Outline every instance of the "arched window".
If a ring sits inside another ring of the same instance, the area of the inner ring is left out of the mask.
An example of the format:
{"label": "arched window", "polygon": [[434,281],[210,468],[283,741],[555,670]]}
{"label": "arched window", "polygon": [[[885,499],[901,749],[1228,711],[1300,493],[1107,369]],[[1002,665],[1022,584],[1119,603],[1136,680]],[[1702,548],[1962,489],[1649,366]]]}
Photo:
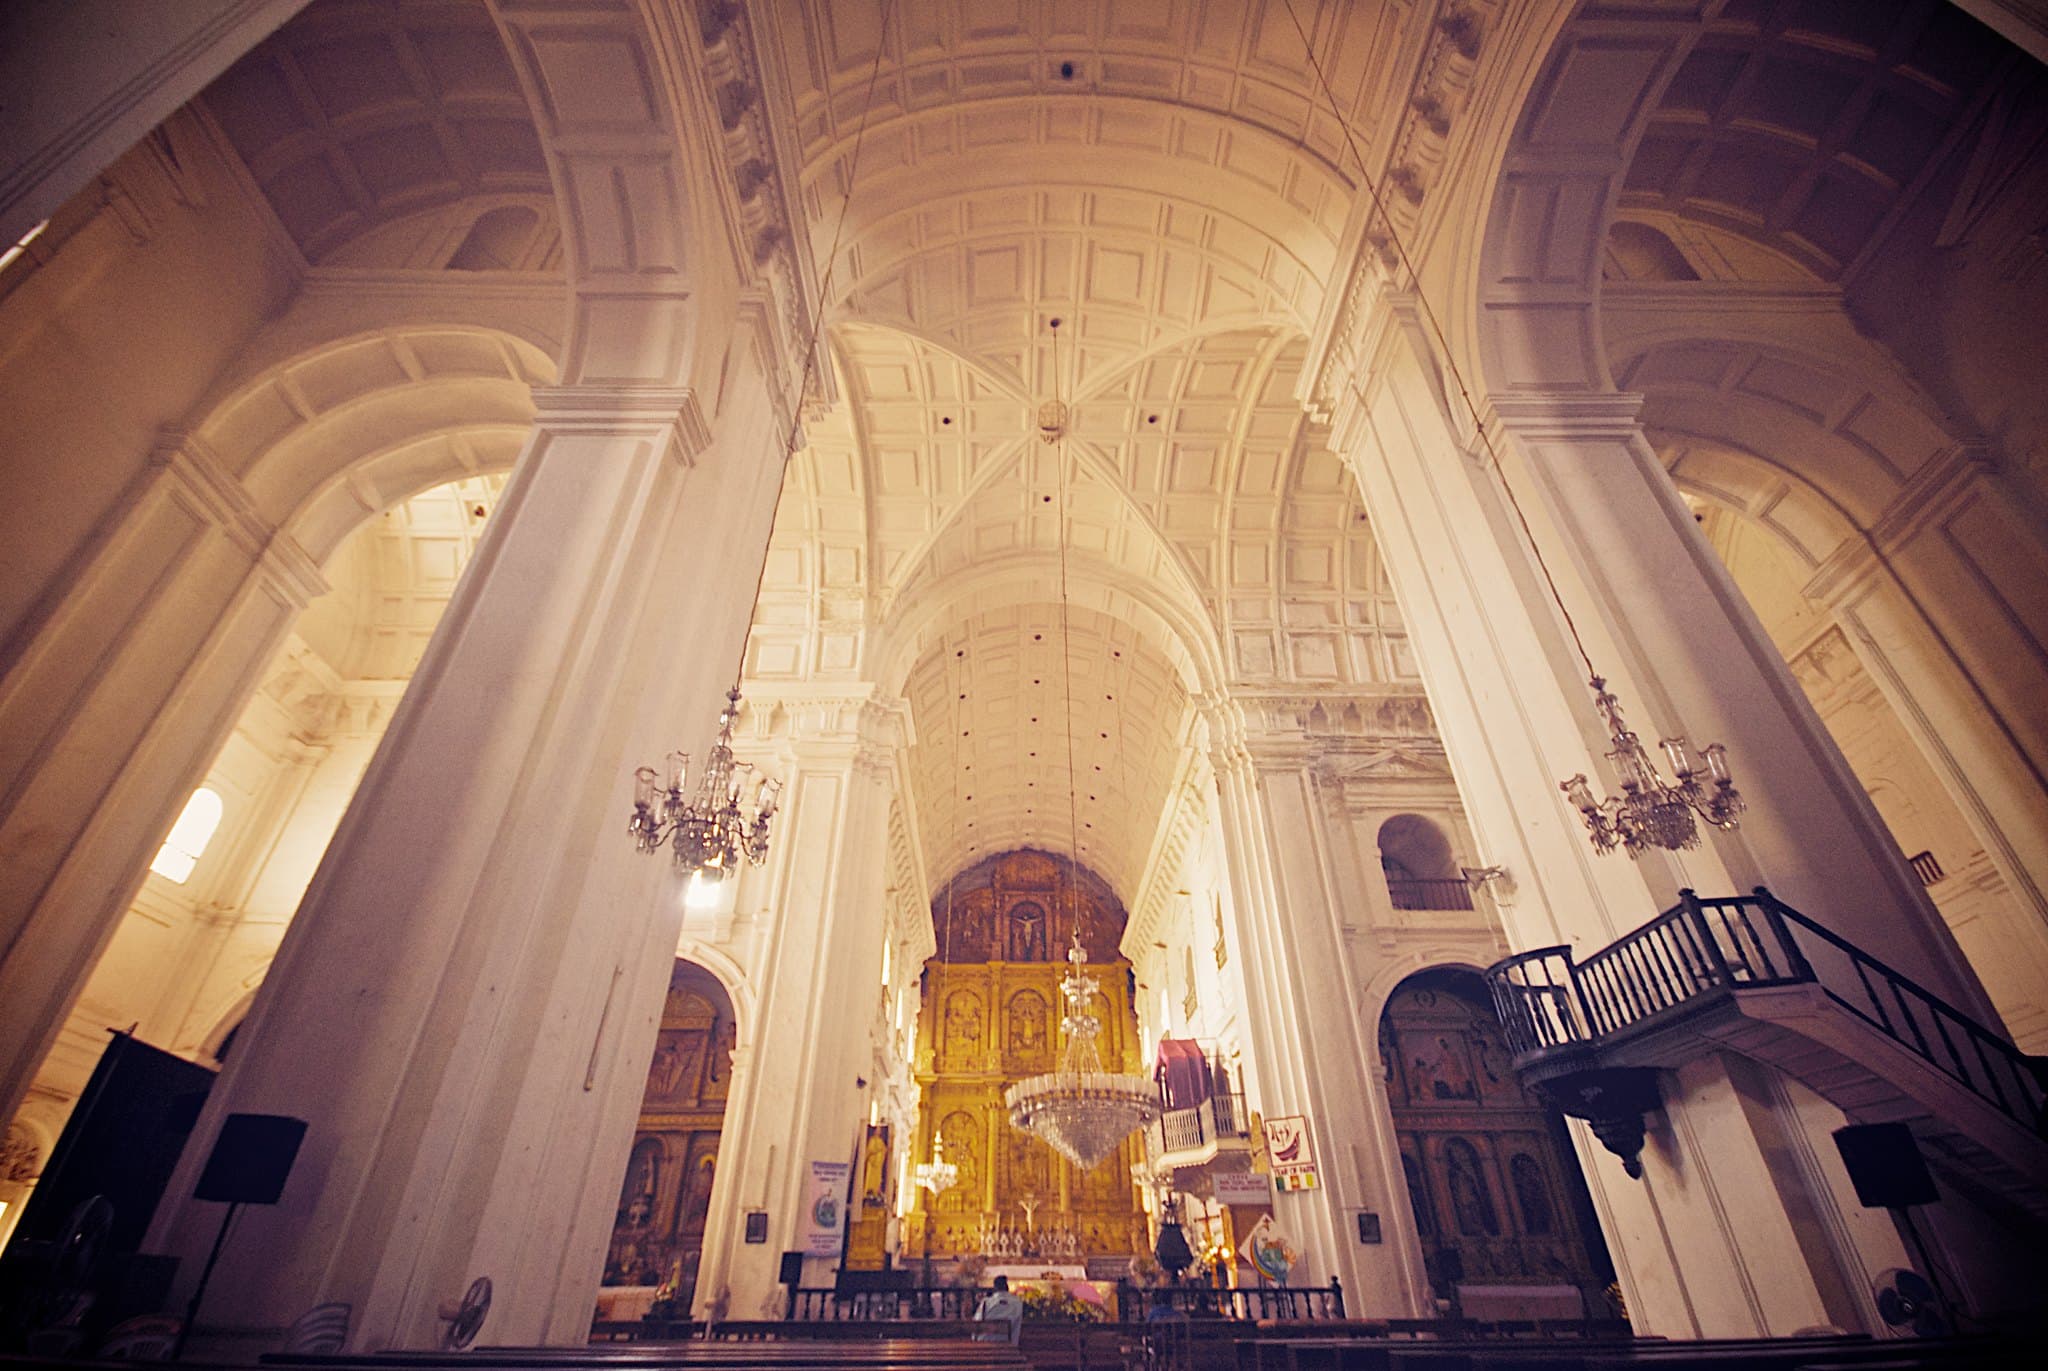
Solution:
{"label": "arched window", "polygon": [[1548,1236],[1554,1231],[1555,1223],[1549,1195],[1549,1188],[1540,1165],[1530,1155],[1517,1153],[1510,1162],[1510,1180],[1522,1218],[1524,1232],[1532,1236]]}
{"label": "arched window", "polygon": [[1488,1190],[1475,1147],[1464,1138],[1452,1138],[1445,1143],[1443,1153],[1446,1175],[1456,1226],[1461,1236],[1498,1236],[1500,1230],[1497,1212]]}
{"label": "arched window", "polygon": [[183,884],[189,879],[220,824],[223,813],[223,801],[214,790],[202,787],[191,796],[150,867],[151,871],[177,884]]}
{"label": "arched window", "polygon": [[1416,814],[1399,814],[1382,823],[1377,838],[1393,908],[1401,910],[1460,910],[1472,908],[1470,894],[1445,834],[1435,823]]}

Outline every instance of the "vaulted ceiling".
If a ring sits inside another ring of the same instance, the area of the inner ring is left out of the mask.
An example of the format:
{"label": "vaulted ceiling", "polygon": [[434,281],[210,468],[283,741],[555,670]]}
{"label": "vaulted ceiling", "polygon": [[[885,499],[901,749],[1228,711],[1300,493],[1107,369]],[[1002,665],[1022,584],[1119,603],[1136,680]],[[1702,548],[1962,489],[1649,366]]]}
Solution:
{"label": "vaulted ceiling", "polygon": [[[900,679],[917,725],[913,791],[931,884],[984,854],[1029,842],[1076,852],[1133,899],[1162,820],[1195,694],[1231,681],[1412,684],[1413,669],[1370,531],[1348,479],[1296,398],[1306,341],[1337,268],[1353,192],[1345,136],[1285,6],[941,3],[882,7],[864,0],[788,0],[763,8],[803,168],[801,201],[833,311],[830,338],[843,404],[811,426],[782,503],[748,665],[754,679]],[[1294,0],[1356,137],[1378,112],[1366,71],[1389,60],[1402,26],[1390,7]],[[1039,441],[1040,408],[1063,405],[1058,443]],[[1070,822],[1066,743],[1078,762]]]}

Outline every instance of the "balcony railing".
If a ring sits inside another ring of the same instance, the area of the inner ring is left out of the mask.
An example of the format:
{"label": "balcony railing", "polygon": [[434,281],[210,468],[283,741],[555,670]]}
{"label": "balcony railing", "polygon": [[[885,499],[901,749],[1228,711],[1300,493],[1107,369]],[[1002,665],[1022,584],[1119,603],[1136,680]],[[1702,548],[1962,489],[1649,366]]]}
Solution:
{"label": "balcony railing", "polygon": [[1488,979],[1511,1049],[1521,1059],[1592,1043],[1711,996],[1752,988],[1813,983],[1845,1009],[2029,1129],[2041,1127],[2045,1087],[2034,1060],[1918,984],[1758,888],[1752,897],[1702,898],[1682,890],[1680,904],[1579,963],[1567,946],[1539,949],[1506,959],[1487,970]]}
{"label": "balcony railing", "polygon": [[1214,1148],[1220,1142],[1243,1140],[1249,1137],[1241,1095],[1214,1095],[1191,1108],[1163,1111],[1161,1117],[1147,1129],[1148,1151],[1153,1158],[1166,1154],[1179,1154]]}
{"label": "balcony railing", "polygon": [[1408,878],[1388,877],[1387,882],[1394,910],[1439,911],[1469,910],[1473,908],[1471,889],[1462,878]]}

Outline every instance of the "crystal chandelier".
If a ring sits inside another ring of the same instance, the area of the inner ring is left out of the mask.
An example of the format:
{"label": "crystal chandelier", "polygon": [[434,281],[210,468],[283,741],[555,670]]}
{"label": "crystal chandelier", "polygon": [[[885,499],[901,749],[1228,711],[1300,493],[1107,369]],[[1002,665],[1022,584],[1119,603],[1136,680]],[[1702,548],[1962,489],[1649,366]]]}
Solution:
{"label": "crystal chandelier", "polygon": [[637,768],[635,806],[628,826],[637,850],[650,855],[669,843],[678,869],[715,881],[736,870],[742,857],[758,866],[767,856],[770,824],[781,791],[781,782],[756,773],[751,764],[735,760],[730,744],[741,695],[735,684],[720,715],[718,736],[692,796],[684,797],[690,758],[683,752],[670,753],[665,784],[653,767]]}
{"label": "crystal chandelier", "polygon": [[1086,957],[1077,931],[1067,956],[1071,968],[1059,983],[1067,1006],[1061,1025],[1066,1039],[1058,1069],[1013,1084],[1004,1094],[1012,1126],[1034,1134],[1085,1172],[1100,1163],[1132,1132],[1156,1120],[1160,1112],[1156,1089],[1146,1077],[1104,1070],[1097,1043],[1102,1025],[1089,1006],[1100,982],[1083,969]]}
{"label": "crystal chandelier", "polygon": [[1606,853],[1621,845],[1632,859],[1653,848],[1676,850],[1697,847],[1701,838],[1695,816],[1724,831],[1737,828],[1745,803],[1733,783],[1722,744],[1704,746],[1695,759],[1682,736],[1660,741],[1676,783],[1666,783],[1637,734],[1627,727],[1616,699],[1598,674],[1589,678],[1597,708],[1609,730],[1612,749],[1606,754],[1620,777],[1623,794],[1596,801],[1582,772],[1559,786],[1580,812],[1597,852]]}
{"label": "crystal chandelier", "polygon": [[931,1161],[917,1164],[912,1170],[913,1183],[931,1194],[935,1199],[951,1189],[958,1183],[958,1167],[944,1159],[942,1139],[934,1132]]}

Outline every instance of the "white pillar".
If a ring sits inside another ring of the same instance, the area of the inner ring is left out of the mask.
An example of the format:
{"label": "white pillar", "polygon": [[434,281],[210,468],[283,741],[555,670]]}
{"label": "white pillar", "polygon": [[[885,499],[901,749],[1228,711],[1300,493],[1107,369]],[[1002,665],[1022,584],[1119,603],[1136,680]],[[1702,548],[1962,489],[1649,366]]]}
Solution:
{"label": "white pillar", "polygon": [[1375,1139],[1386,1123],[1370,1109],[1370,1052],[1358,1018],[1359,995],[1350,975],[1349,932],[1330,883],[1329,840],[1310,755],[1298,747],[1247,736],[1235,706],[1216,701],[1207,712],[1237,935],[1233,960],[1243,984],[1248,1106],[1266,1117],[1306,1115],[1319,1158],[1321,1189],[1274,1195],[1275,1222],[1308,1257],[1302,1283],[1325,1284],[1335,1274],[1351,1292],[1386,1290],[1399,1279],[1385,1249],[1362,1248],[1345,1230],[1344,1210],[1380,1207],[1365,1178],[1348,1163],[1350,1145]]}
{"label": "white pillar", "polygon": [[[1555,609],[1493,475],[1454,428],[1404,301],[1382,301],[1381,326],[1334,418],[1333,439],[1360,481],[1484,864],[1505,865],[1515,888],[1502,913],[1513,948],[1568,944],[1584,956],[1652,917],[1683,883],[1709,889],[1732,882],[1718,848],[1666,857],[1596,856],[1556,785],[1577,770],[1598,776],[1604,740]],[[1809,1323],[1858,1323],[1838,1274],[1868,1262],[1842,1215],[1844,1186],[1836,1160],[1781,1144],[1793,1127],[1776,1103],[1741,1092],[1717,1057],[1705,1056],[1685,1072],[1665,1075],[1665,1106],[1652,1117],[1640,1183],[1575,1125],[1574,1139],[1637,1331],[1677,1336],[1782,1334]],[[1740,686],[1752,712],[1774,707],[1779,724],[1759,735],[1722,705],[1707,707],[1700,679],[1673,690],[1663,678],[1681,666],[1725,687],[1720,668],[1670,644],[1714,610],[1716,650],[1754,659],[1736,621],[1745,608],[1732,587],[1713,586],[1686,535],[1691,517],[1655,496],[1638,464],[1647,458],[1623,438],[1601,448],[1565,511],[1581,545],[1644,544],[1625,571],[1596,558],[1587,580],[1602,597],[1574,605],[1590,645],[1645,731],[1682,724],[1696,741],[1726,741],[1745,793],[1757,775],[1753,825],[1802,831],[1780,784],[1766,777],[1795,729],[1786,700],[1798,692],[1772,648],[1779,691]],[[1795,907],[1844,856],[1793,870],[1776,834],[1729,864],[1781,887]],[[1550,552],[1568,596],[1584,592],[1576,560]],[[1521,495],[1541,538],[1550,536],[1545,504],[1533,491]],[[1613,500],[1631,512],[1624,529],[1596,523]],[[1554,450],[1540,454],[1553,485],[1572,464]],[[1845,827],[1854,807],[1837,795],[1830,823]],[[1541,449],[1547,431],[1525,410],[1528,439]],[[1809,757],[1794,765],[1809,781],[1825,769]],[[1635,690],[1638,678],[1659,685],[1653,696]]]}
{"label": "white pillar", "polygon": [[[827,705],[789,704],[791,735],[771,764],[786,778],[783,825],[768,872],[772,884],[767,931],[756,964],[760,998],[754,1024],[741,1024],[750,1067],[742,1096],[739,1072],[721,1146],[736,1182],[710,1217],[697,1290],[699,1310],[727,1289],[732,1318],[780,1315],[779,1255],[801,1243],[810,1162],[854,1162],[873,1079],[878,1033],[888,1035],[879,971],[887,927],[888,815],[909,727],[906,707],[867,700],[864,693]],[[768,1212],[768,1243],[745,1244],[741,1212],[758,1204]],[[837,1260],[820,1257],[806,1260],[807,1283],[827,1283]]]}
{"label": "white pillar", "polygon": [[1635,421],[1640,397],[1615,395],[1513,395],[1492,401],[1507,440],[1497,439],[1506,469],[1582,626],[1603,630],[1592,639],[1595,665],[1621,679],[1631,723],[1650,745],[1664,734],[1682,732],[1694,743],[1723,742],[1750,813],[1738,833],[1708,835],[1705,849],[1726,874],[1729,894],[1767,884],[1780,899],[1873,953],[1988,1025],[1999,1022],[1980,985],[1870,800]]}
{"label": "white pillar", "polygon": [[684,739],[702,744],[734,672],[781,475],[763,379],[740,348],[715,442],[690,391],[648,386],[590,386],[541,391],[538,428],[293,924],[148,1238],[148,1249],[181,1255],[180,1288],[189,1288],[221,1208],[187,1198],[221,1119],[229,1112],[282,1113],[311,1124],[281,1205],[244,1210],[200,1318],[201,1331],[267,1342],[311,1304],[337,1299],[353,1306],[350,1349],[437,1345],[437,1306],[483,1274],[496,1283],[492,1341],[571,1344],[584,1339],[616,1200],[616,1173],[591,1158],[624,1154],[633,1130],[681,918],[675,877],[633,853],[624,832],[634,766]]}

